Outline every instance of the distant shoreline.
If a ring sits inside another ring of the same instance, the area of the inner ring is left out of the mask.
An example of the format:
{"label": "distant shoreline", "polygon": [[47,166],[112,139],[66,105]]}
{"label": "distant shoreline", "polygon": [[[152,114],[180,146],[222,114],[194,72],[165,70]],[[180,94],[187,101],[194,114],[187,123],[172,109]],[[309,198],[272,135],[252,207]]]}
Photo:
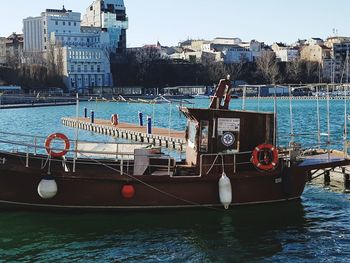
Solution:
{"label": "distant shoreline", "polygon": [[8,109],[25,108],[44,107],[57,106],[63,106],[76,105],[76,102],[52,102],[50,103],[38,103],[20,104],[16,104],[0,105],[0,109]]}

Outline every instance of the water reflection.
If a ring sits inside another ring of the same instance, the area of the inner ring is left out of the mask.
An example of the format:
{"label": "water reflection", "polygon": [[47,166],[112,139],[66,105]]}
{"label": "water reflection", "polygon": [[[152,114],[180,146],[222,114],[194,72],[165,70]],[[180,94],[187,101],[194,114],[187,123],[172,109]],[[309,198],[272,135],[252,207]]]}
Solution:
{"label": "water reflection", "polygon": [[283,245],[280,238],[280,232],[291,231],[303,231],[305,220],[305,212],[300,202],[292,202],[283,204],[235,208],[231,211],[222,212],[209,210],[183,211],[169,211],[146,213],[118,213],[110,215],[104,214],[75,214],[71,215],[38,213],[18,213],[4,212],[0,214],[0,232],[1,240],[0,259],[6,260],[25,260],[29,257],[37,261],[51,259],[64,259],[69,260],[80,259],[93,260],[98,258],[111,261],[156,261],[161,260],[179,262],[217,261],[238,262],[269,257],[283,250]]}

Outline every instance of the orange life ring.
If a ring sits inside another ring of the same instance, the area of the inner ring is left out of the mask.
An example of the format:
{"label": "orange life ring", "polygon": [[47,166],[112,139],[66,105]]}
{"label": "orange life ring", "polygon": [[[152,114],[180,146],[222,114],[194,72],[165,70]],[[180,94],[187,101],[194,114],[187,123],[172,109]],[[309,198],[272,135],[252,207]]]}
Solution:
{"label": "orange life ring", "polygon": [[256,146],[253,151],[251,161],[254,165],[254,166],[260,170],[269,171],[269,170],[273,170],[277,167],[278,163],[278,152],[276,148],[273,145],[269,144],[261,144],[257,146]]}
{"label": "orange life ring", "polygon": [[[53,157],[61,157],[65,155],[68,151],[70,148],[70,144],[69,140],[66,135],[65,135],[61,133],[55,133],[50,135],[46,138],[45,145],[46,150],[50,156],[51,155]],[[56,152],[51,149],[51,142],[55,139],[60,139],[64,141],[65,146],[64,150],[60,151],[61,152]]]}
{"label": "orange life ring", "polygon": [[116,126],[117,124],[118,126],[118,115],[116,114],[112,114],[111,117],[111,124]]}

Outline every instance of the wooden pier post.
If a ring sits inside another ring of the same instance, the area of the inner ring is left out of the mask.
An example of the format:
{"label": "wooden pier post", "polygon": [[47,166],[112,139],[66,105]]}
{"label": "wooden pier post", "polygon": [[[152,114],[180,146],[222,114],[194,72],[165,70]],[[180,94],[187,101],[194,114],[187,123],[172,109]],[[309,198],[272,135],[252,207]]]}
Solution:
{"label": "wooden pier post", "polygon": [[324,173],[324,186],[329,186],[330,184],[331,179],[330,178],[330,171],[325,170]]}
{"label": "wooden pier post", "polygon": [[310,182],[311,182],[312,178],[312,171],[308,171],[307,174],[307,181]]}
{"label": "wooden pier post", "polygon": [[348,192],[349,190],[350,192],[350,175],[346,172],[346,168],[344,167],[342,167],[342,171],[344,180],[344,191]]}

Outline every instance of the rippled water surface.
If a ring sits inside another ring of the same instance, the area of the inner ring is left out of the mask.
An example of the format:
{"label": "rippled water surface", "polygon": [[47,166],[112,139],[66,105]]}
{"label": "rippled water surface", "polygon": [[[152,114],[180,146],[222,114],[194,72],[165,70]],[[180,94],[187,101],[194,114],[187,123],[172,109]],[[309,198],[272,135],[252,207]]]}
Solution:
{"label": "rippled water surface", "polygon": [[[0,262],[167,262],[350,262],[350,195],[330,192],[320,187],[307,186],[300,201],[258,206],[236,207],[229,211],[219,211],[210,209],[132,213],[52,213],[13,211],[0,211]],[[46,136],[53,132],[62,132],[74,138],[74,130],[61,125],[60,117],[75,115],[75,106],[62,107],[1,110],[0,118],[1,131],[28,133]],[[137,113],[140,109],[147,115],[154,116],[158,126],[169,127],[170,105],[160,105],[152,106],[143,104],[89,103],[81,103],[80,113],[84,107],[95,110],[97,118],[108,118],[113,113],[119,113],[122,121],[137,122]],[[295,129],[316,131],[315,101],[296,102],[292,103],[295,108]],[[344,121],[342,102],[332,101],[332,128],[332,140],[336,148],[341,146]],[[288,101],[282,101],[279,111],[279,132],[287,134],[290,129]],[[185,124],[185,119],[179,116],[176,106],[172,105],[170,127],[182,130]],[[81,131],[78,138],[108,141],[113,140],[108,137]],[[273,101],[260,101],[259,108],[273,111]],[[252,100],[247,102],[248,109],[257,109],[257,103]],[[196,106],[207,106],[208,100],[196,100]],[[301,140],[305,144],[312,144],[317,136]],[[232,107],[240,108],[240,100],[234,100]],[[323,132],[327,130],[324,117],[321,122]],[[325,102],[321,102],[321,111],[326,112]]]}
{"label": "rippled water surface", "polygon": [[167,211],[146,213],[84,214],[69,214],[13,212],[0,212],[0,259],[4,262],[12,261],[43,262],[70,262],[74,261],[89,262],[101,261],[118,262],[349,262],[350,254],[350,242],[349,195],[331,193],[324,190],[309,186],[306,190],[301,201],[279,204],[235,208],[230,211],[196,210],[190,211]]}

